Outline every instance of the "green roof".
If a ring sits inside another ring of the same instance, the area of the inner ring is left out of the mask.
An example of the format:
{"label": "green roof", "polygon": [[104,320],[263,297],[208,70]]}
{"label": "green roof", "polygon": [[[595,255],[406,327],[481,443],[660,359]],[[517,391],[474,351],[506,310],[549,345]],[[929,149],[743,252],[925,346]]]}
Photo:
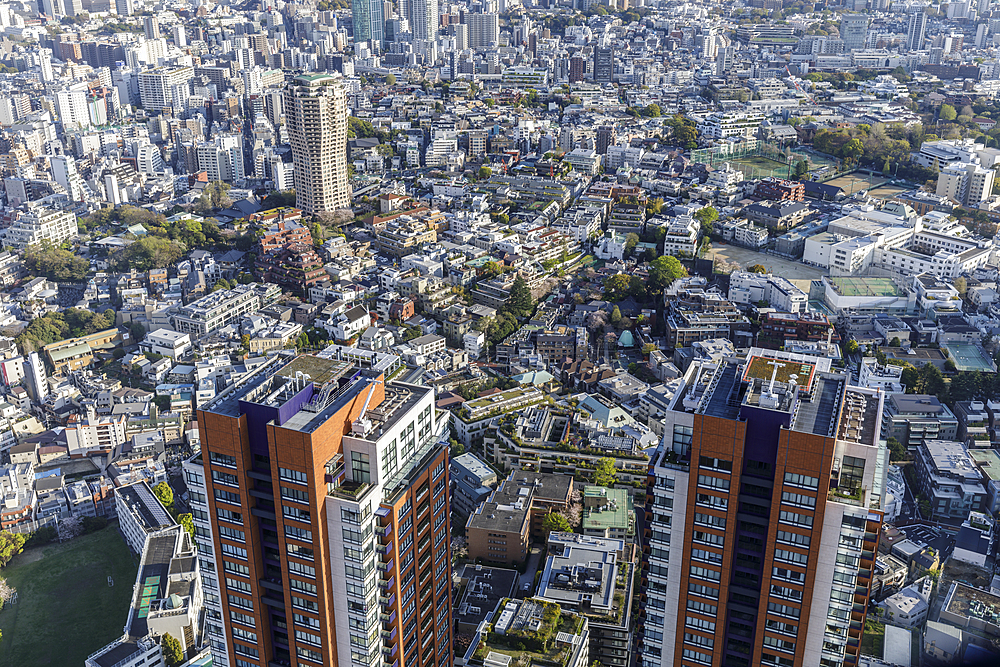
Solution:
{"label": "green roof", "polygon": [[92,353],[92,349],[88,343],[85,342],[72,346],[49,351],[47,352],[54,363],[64,359],[80,356]]}
{"label": "green roof", "polygon": [[996,450],[986,448],[980,449],[969,449],[968,451],[970,456],[985,476],[994,481],[1000,481],[1000,455]]}
{"label": "green roof", "polygon": [[614,489],[597,486],[586,486],[583,494],[585,507],[597,501],[599,506],[583,510],[582,527],[585,534],[589,530],[596,530],[603,531],[609,528],[614,529],[627,530],[629,523],[629,506],[628,491],[624,489]]}

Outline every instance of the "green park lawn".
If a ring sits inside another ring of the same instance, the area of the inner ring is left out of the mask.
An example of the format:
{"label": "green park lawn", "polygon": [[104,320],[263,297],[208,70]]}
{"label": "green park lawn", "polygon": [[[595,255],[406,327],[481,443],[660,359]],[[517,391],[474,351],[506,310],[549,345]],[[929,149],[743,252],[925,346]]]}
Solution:
{"label": "green park lawn", "polygon": [[[61,667],[68,666],[81,667],[88,656],[122,634],[137,572],[137,562],[114,525],[103,530],[68,541],[30,549],[15,558],[0,573],[17,592],[17,603],[5,605],[0,614],[0,667],[45,666]],[[108,584],[108,576],[113,578],[114,586]]]}

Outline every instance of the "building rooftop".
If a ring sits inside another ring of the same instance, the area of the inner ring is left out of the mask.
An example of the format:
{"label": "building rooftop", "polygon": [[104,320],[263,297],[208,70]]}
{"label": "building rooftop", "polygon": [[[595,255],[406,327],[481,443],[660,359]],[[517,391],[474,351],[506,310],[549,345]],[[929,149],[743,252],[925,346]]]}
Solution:
{"label": "building rooftop", "polygon": [[993,481],[1000,481],[1000,453],[991,448],[977,448],[968,450],[968,454],[980,471],[983,476]]}
{"label": "building rooftop", "polygon": [[118,487],[115,491],[148,533],[172,526],[175,523],[161,503],[152,492],[147,482],[142,481],[128,486]]}
{"label": "building rooftop", "polygon": [[466,564],[458,577],[467,583],[461,598],[456,605],[455,616],[457,622],[467,626],[478,627],[480,623],[496,610],[500,600],[514,596],[519,574],[514,570],[488,567],[481,565]]}

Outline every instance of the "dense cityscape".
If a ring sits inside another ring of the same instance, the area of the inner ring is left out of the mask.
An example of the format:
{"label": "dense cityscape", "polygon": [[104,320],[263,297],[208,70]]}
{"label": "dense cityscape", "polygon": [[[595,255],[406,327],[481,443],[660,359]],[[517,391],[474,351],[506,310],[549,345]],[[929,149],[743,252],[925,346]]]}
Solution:
{"label": "dense cityscape", "polygon": [[922,667],[1000,663],[1000,177],[1000,10],[989,0],[934,3],[883,0],[684,2],[673,0],[321,0],[307,3],[119,0],[0,1],[0,665],[111,667]]}

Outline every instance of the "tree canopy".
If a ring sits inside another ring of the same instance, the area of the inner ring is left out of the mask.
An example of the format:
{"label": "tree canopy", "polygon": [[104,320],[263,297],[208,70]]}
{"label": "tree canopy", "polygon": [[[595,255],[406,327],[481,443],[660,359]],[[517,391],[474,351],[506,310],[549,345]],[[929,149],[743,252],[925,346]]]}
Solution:
{"label": "tree canopy", "polygon": [[673,283],[676,279],[688,276],[688,272],[676,257],[670,256],[661,256],[650,263],[649,280],[649,285],[654,292],[662,293],[664,289]]}
{"label": "tree canopy", "polygon": [[182,243],[155,236],[146,236],[114,253],[111,258],[111,263],[117,271],[125,271],[132,268],[144,271],[155,268],[163,268],[177,263],[186,253],[186,249]]}
{"label": "tree canopy", "polygon": [[70,308],[63,311],[48,313],[31,321],[28,326],[14,339],[22,353],[35,351],[48,344],[113,328],[116,320],[115,312],[109,308],[103,314],[84,309]]}
{"label": "tree canopy", "polygon": [[28,248],[24,257],[25,265],[32,274],[61,282],[81,282],[87,279],[90,267],[89,261],[67,250],[53,246],[47,241],[41,244],[35,245]]}
{"label": "tree canopy", "polygon": [[612,487],[617,481],[617,469],[615,459],[611,457],[604,457],[598,461],[593,474],[593,483],[599,486]]}
{"label": "tree canopy", "polygon": [[543,519],[543,530],[547,533],[554,531],[559,532],[571,532],[571,527],[569,521],[563,516],[556,512],[549,512]]}
{"label": "tree canopy", "polygon": [[18,533],[12,533],[9,531],[4,531],[0,533],[0,567],[7,565],[14,556],[18,555],[22,551],[27,538],[24,534]]}
{"label": "tree canopy", "polygon": [[535,301],[531,294],[526,282],[519,273],[515,278],[507,300],[501,310],[510,314],[518,318],[526,317],[532,313],[534,309]]}

